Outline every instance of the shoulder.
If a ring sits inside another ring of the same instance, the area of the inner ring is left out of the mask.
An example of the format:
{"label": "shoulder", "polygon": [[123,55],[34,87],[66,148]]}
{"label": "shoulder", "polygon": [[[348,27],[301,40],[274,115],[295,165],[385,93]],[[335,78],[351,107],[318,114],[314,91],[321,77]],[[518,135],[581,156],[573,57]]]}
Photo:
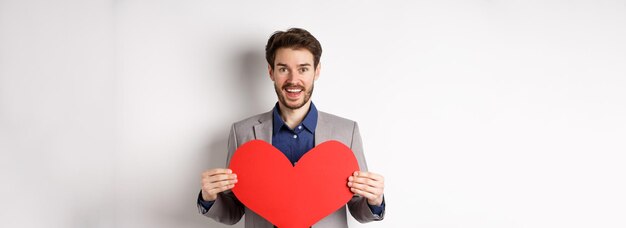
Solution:
{"label": "shoulder", "polygon": [[352,128],[356,127],[357,123],[356,121],[342,117],[328,113],[320,111],[318,111],[318,121],[323,122],[330,124],[335,127],[344,128]]}
{"label": "shoulder", "polygon": [[248,128],[257,125],[266,121],[270,121],[272,117],[272,112],[270,111],[271,112],[267,112],[248,117],[237,122],[233,123],[233,128],[238,129]]}

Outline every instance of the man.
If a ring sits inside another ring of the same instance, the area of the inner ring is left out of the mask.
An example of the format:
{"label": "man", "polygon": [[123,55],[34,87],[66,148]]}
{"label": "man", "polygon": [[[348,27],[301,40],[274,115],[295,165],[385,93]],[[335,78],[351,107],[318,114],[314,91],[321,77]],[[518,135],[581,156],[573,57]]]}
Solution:
{"label": "man", "polygon": [[[275,32],[269,39],[266,48],[266,57],[270,79],[273,81],[278,100],[272,111],[251,117],[233,124],[228,140],[228,161],[239,146],[251,140],[258,139],[264,140],[280,150],[294,165],[308,151],[316,145],[329,140],[337,140],[350,147],[358,161],[360,171],[355,171],[353,175],[347,178],[346,183],[354,195],[347,205],[352,216],[361,223],[380,220],[384,217],[385,205],[383,195],[384,181],[381,175],[367,171],[367,167],[363,153],[361,139],[357,123],[353,121],[318,111],[310,99],[314,88],[314,82],[318,79],[321,67],[319,63],[322,51],[321,46],[317,39],[304,29],[293,28],[286,31]],[[245,227],[266,228],[274,227],[269,222],[250,210],[239,202],[231,190],[237,183],[237,175],[228,169],[218,168],[202,172],[202,189],[198,199],[199,212],[222,223],[235,225],[245,213]],[[319,221],[312,227],[347,227],[346,209],[343,207]]]}

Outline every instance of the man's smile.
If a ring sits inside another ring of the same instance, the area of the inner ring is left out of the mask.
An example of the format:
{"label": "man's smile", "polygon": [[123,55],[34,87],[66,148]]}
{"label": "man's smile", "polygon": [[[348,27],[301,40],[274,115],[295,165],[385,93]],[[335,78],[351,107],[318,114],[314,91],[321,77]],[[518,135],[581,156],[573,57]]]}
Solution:
{"label": "man's smile", "polygon": [[302,93],[304,89],[302,87],[298,87],[297,86],[293,87],[288,87],[284,88],[284,90],[289,98],[298,98]]}

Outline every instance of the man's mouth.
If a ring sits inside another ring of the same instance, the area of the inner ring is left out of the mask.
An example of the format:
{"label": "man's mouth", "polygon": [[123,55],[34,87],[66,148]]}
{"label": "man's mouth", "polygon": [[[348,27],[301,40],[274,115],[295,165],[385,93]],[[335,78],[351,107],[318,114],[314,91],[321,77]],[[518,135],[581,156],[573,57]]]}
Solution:
{"label": "man's mouth", "polygon": [[286,92],[288,97],[292,98],[296,98],[300,95],[303,90],[303,88],[301,87],[288,87],[284,89]]}

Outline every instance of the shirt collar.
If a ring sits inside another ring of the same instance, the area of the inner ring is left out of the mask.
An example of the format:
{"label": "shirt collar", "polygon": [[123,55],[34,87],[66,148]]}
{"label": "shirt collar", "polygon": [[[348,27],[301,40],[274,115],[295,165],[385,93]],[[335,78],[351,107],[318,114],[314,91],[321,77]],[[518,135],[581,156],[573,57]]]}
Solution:
{"label": "shirt collar", "polygon": [[[312,133],[315,133],[318,117],[318,111],[312,101],[308,112],[308,113],[300,124],[306,128],[306,129]],[[280,115],[279,107],[278,102],[277,102],[273,110],[273,135],[277,134],[283,126],[287,127],[288,128],[285,123],[282,119]]]}

